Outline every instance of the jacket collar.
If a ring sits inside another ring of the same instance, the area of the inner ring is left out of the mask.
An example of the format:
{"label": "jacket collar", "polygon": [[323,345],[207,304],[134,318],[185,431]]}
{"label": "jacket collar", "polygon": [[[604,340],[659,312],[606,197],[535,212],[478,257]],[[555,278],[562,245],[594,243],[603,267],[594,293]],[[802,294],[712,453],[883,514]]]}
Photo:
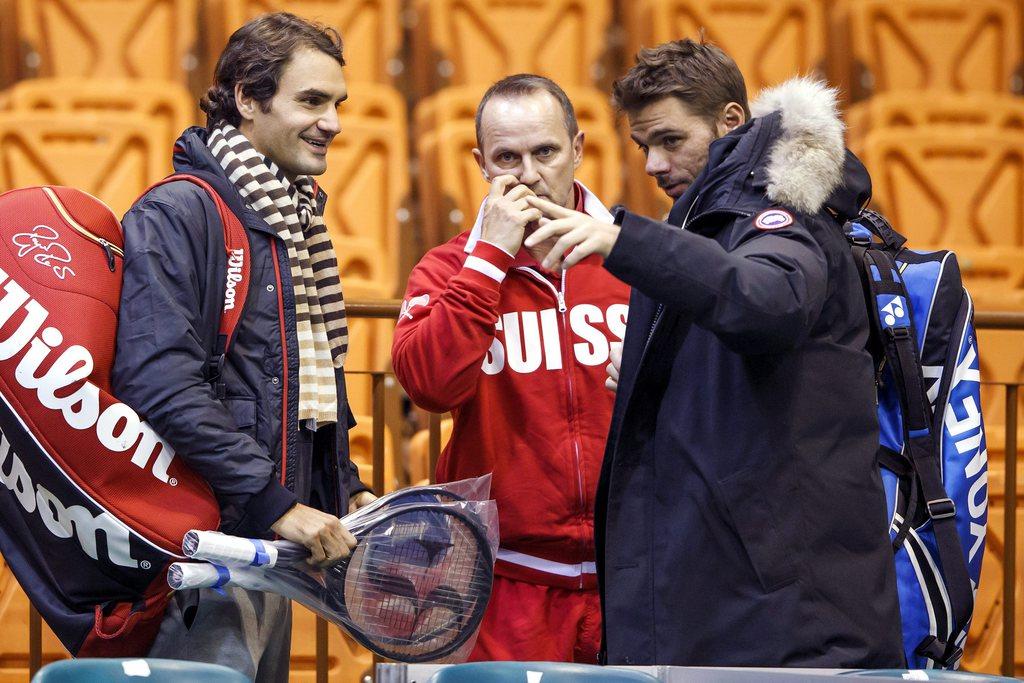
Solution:
{"label": "jacket collar", "polygon": [[[212,177],[222,180],[214,185],[233,209],[245,205],[245,216],[238,214],[248,227],[274,235],[278,234],[258,216],[259,215],[242,202],[241,197],[206,144],[208,133],[206,127],[194,126],[185,130],[175,142],[173,150],[173,166],[176,173],[199,173],[208,178]],[[315,194],[318,212],[323,213],[327,199],[326,193],[316,184]],[[230,187],[233,195],[238,197],[237,204],[226,190]]]}
{"label": "jacket collar", "polygon": [[[581,182],[575,179],[574,184],[583,195],[585,213],[603,222],[612,223],[613,219],[612,215],[599,199]],[[466,253],[472,252],[480,238],[482,227],[483,214],[486,203],[486,197],[481,203],[475,221],[464,249]],[[535,261],[525,249],[520,248],[516,265],[520,265],[521,256],[525,252],[531,262]]]}
{"label": "jacket collar", "polygon": [[751,106],[752,120],[711,144],[707,164],[698,178],[673,208],[670,221],[679,224],[688,211],[692,215],[727,209],[758,211],[766,205],[780,205],[805,214],[817,214],[835,192],[849,182],[860,183],[862,178],[851,177],[843,137],[844,126],[839,117],[836,91],[811,78],[796,78],[761,93]]}

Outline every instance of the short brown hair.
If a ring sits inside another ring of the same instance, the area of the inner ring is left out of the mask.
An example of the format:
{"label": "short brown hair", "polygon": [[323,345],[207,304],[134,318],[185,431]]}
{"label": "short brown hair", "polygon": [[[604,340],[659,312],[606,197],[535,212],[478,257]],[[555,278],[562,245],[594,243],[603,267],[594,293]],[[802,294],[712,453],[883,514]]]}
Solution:
{"label": "short brown hair", "polygon": [[578,123],[572,103],[562,88],[549,78],[533,74],[523,73],[503,78],[489,87],[478,104],[475,116],[475,126],[477,145],[482,151],[481,127],[483,111],[489,100],[495,97],[515,97],[529,95],[539,91],[547,92],[553,96],[562,108],[564,123],[571,142],[575,138],[579,130]]}
{"label": "short brown hair", "polygon": [[699,42],[689,39],[668,42],[653,48],[642,48],[636,58],[636,64],[620,79],[613,84],[613,100],[618,111],[626,113],[635,112],[655,101],[671,96],[677,97],[698,115],[713,120],[730,101],[741,105],[748,120],[750,115],[744,78],[734,60],[716,45],[705,42],[702,35]]}
{"label": "short brown hair", "polygon": [[269,102],[277,91],[281,73],[293,53],[300,48],[316,49],[328,55],[344,66],[341,37],[336,30],[303,19],[289,13],[281,12],[261,15],[249,21],[232,34],[217,63],[214,82],[199,104],[207,116],[207,126],[210,130],[226,122],[238,127],[242,118],[237,109],[234,92],[236,84],[241,84],[243,93],[254,98],[265,112],[269,111]]}

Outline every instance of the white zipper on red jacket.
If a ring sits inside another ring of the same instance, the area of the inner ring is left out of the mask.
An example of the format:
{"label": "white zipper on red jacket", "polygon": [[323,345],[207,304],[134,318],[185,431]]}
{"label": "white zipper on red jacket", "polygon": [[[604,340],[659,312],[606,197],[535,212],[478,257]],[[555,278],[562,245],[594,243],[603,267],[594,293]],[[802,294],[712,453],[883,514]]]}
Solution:
{"label": "white zipper on red jacket", "polygon": [[[569,351],[569,324],[567,318],[567,309],[565,293],[567,284],[567,271],[563,270],[561,274],[560,285],[558,289],[543,275],[532,268],[525,266],[519,266],[515,269],[528,273],[536,279],[543,283],[554,293],[557,303],[562,325],[562,346],[563,366],[568,388],[568,411],[570,423],[571,437],[577,482],[579,513],[585,513],[585,501],[583,487],[582,467],[578,429],[578,421],[575,416],[575,396],[572,365],[574,360],[573,356]],[[580,573],[578,587],[582,589],[584,584],[584,574]]]}

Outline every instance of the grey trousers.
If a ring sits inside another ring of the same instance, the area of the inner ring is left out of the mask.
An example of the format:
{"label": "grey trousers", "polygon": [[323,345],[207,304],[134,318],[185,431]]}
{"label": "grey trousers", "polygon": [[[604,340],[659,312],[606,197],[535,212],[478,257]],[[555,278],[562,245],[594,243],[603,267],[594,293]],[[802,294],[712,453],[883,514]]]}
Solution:
{"label": "grey trousers", "polygon": [[259,683],[284,683],[288,682],[291,633],[291,602],[280,595],[228,587],[224,596],[211,589],[177,592],[170,603],[149,656],[153,657],[221,664],[240,672]]}

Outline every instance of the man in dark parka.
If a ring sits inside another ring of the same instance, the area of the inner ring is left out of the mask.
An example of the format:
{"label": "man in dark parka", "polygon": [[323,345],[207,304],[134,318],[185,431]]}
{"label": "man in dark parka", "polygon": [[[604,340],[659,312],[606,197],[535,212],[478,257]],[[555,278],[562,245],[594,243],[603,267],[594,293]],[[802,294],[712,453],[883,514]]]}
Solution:
{"label": "man in dark parka", "polygon": [[676,202],[665,223],[620,210],[613,225],[599,224],[531,198],[550,220],[528,239],[528,244],[560,236],[543,265],[570,267],[593,252],[603,254],[608,271],[634,287],[620,368],[608,368],[618,394],[597,497],[595,516],[598,570],[605,623],[604,654],[608,664],[841,667],[902,667],[903,662],[896,584],[881,482],[875,462],[878,431],[865,299],[841,226],[867,202],[871,185],[863,166],[845,150],[834,91],[811,79],[795,79],[763,93],[748,109],[743,78],[734,62],[715,46],[684,40],[641,51],[636,65],[615,86],[616,103],[629,119],[631,136],[647,157],[647,171]]}

